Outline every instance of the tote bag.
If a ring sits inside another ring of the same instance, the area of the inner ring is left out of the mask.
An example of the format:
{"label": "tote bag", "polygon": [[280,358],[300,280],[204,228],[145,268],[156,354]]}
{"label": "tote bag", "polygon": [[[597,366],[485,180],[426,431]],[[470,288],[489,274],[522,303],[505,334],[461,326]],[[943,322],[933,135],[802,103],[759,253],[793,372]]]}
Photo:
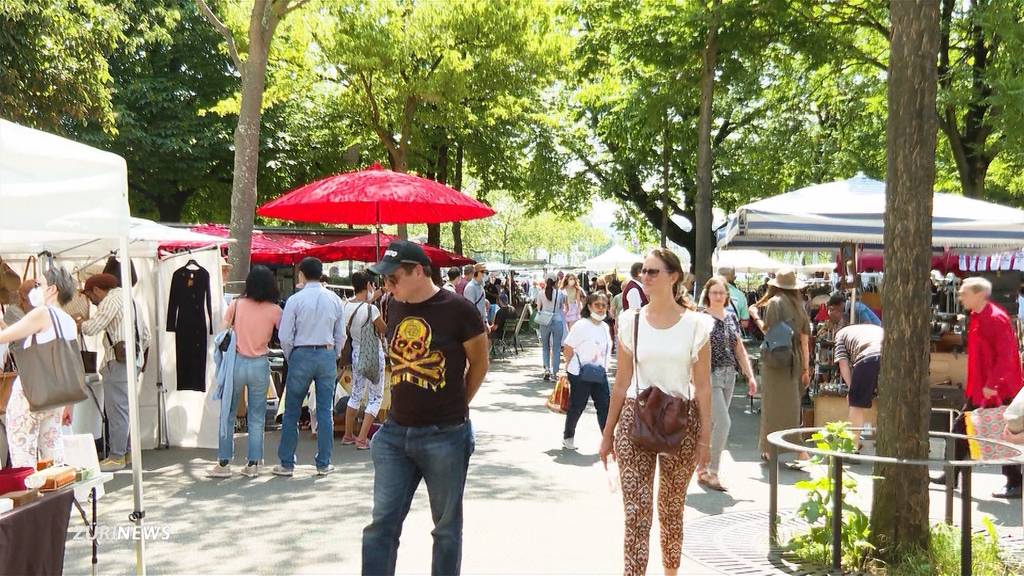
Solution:
{"label": "tote bag", "polygon": [[53,310],[48,310],[57,336],[55,340],[43,343],[37,343],[37,335],[31,335],[31,344],[25,348],[15,347],[15,354],[24,395],[32,412],[39,412],[79,402],[88,398],[85,386],[85,372],[79,347],[76,340],[69,341],[65,339],[59,320]]}
{"label": "tote bag", "polygon": [[556,290],[551,310],[545,310],[543,309],[537,312],[534,317],[534,322],[539,326],[549,326],[553,320],[558,301],[558,293]]}

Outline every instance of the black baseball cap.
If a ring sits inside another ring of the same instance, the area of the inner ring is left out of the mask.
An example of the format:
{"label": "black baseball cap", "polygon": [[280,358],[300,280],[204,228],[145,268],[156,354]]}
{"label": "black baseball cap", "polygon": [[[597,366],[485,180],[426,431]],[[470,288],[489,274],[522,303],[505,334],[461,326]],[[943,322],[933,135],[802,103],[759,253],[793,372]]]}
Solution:
{"label": "black baseball cap", "polygon": [[403,264],[419,264],[425,266],[430,266],[431,262],[421,246],[414,242],[403,240],[395,240],[389,244],[380,262],[369,267],[370,271],[377,275],[384,276],[392,274]]}

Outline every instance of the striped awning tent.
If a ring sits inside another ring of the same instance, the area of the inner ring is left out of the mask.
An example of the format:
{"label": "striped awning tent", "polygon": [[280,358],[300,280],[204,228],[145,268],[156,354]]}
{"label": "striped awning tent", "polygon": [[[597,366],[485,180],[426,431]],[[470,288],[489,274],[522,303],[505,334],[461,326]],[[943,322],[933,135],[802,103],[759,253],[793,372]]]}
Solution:
{"label": "striped awning tent", "polygon": [[[754,248],[774,250],[831,250],[846,242],[858,243],[869,249],[880,249],[883,244],[885,197],[885,183],[859,173],[851,179],[810,186],[745,205],[736,212],[719,234],[719,248]],[[964,252],[998,252],[1024,247],[1024,211],[952,194],[934,193],[932,246],[936,249],[954,248]]]}

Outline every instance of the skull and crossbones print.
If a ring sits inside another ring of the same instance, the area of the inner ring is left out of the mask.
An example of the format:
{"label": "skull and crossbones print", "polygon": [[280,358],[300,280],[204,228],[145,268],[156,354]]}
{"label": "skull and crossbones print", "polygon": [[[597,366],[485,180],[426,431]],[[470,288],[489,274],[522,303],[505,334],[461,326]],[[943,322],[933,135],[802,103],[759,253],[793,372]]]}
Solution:
{"label": "skull and crossbones print", "polygon": [[437,391],[445,386],[445,355],[440,351],[431,351],[432,330],[426,321],[419,317],[407,317],[397,327],[389,347],[389,355],[391,362],[391,375],[392,385],[397,385],[403,382],[413,384],[422,388]]}

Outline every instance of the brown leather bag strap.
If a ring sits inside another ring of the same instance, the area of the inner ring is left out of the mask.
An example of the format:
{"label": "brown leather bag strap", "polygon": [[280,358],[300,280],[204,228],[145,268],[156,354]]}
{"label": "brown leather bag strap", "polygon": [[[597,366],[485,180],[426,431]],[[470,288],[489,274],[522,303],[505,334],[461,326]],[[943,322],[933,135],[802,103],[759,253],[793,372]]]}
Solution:
{"label": "brown leather bag strap", "polygon": [[22,276],[22,280],[29,280],[28,275],[30,270],[32,273],[32,279],[37,279],[37,258],[34,256],[30,256],[26,261],[25,270]]}
{"label": "brown leather bag strap", "polygon": [[633,360],[633,378],[636,394],[636,399],[638,403],[640,402],[639,385],[637,350],[638,346],[639,319],[640,313],[640,309],[637,309],[634,319],[633,342],[633,352],[632,356]]}

